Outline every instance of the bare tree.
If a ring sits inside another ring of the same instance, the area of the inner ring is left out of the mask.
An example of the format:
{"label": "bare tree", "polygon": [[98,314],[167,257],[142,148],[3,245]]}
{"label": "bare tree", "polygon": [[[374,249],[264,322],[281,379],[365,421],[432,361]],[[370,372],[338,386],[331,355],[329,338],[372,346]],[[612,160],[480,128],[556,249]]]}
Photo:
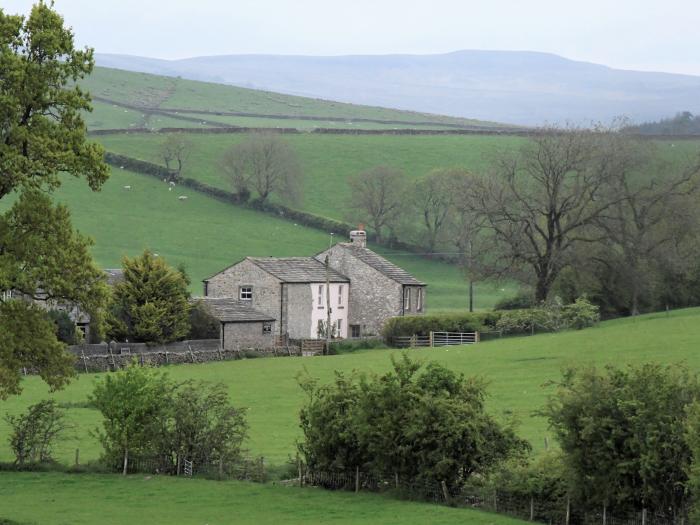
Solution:
{"label": "bare tree", "polygon": [[545,301],[558,274],[570,263],[570,255],[576,244],[600,240],[600,234],[592,225],[614,202],[606,188],[606,183],[622,161],[607,141],[610,133],[599,130],[590,131],[569,127],[565,129],[551,128],[542,130],[525,145],[515,157],[507,153],[499,159],[495,173],[487,177],[481,177],[475,185],[472,201],[478,215],[484,219],[491,239],[494,270],[502,274],[507,273],[525,280],[521,272],[525,271],[534,278],[535,298],[539,301]]}
{"label": "bare tree", "polygon": [[[189,157],[192,147],[191,141],[181,133],[168,134],[162,143],[160,149],[160,153],[165,163],[167,169],[171,171],[175,179],[179,179],[183,168],[183,164]],[[171,170],[171,163],[176,163],[176,168]]]}
{"label": "bare tree", "polygon": [[296,152],[277,134],[271,133],[255,133],[241,143],[235,145],[224,154],[221,160],[221,167],[228,176],[232,185],[239,195],[248,194],[255,190],[260,202],[265,202],[272,194],[276,194],[283,199],[293,203],[299,202],[302,195],[302,171]]}
{"label": "bare tree", "polygon": [[605,232],[604,238],[607,249],[597,261],[603,264],[611,264],[615,261],[622,266],[618,274],[624,276],[628,289],[629,311],[633,316],[640,313],[640,297],[651,281],[650,274],[654,266],[663,260],[665,264],[671,264],[672,254],[682,251],[681,244],[696,230],[686,227],[695,216],[694,210],[700,186],[700,158],[692,159],[681,167],[676,167],[663,159],[652,143],[618,134],[607,137],[610,145],[621,159],[609,180],[610,201],[615,203],[597,218],[596,224]]}
{"label": "bare tree", "polygon": [[411,203],[421,217],[421,224],[424,229],[424,233],[426,246],[430,253],[434,253],[441,236],[447,230],[451,217],[456,212],[456,191],[463,178],[467,176],[467,172],[460,168],[439,168],[432,171],[424,178],[416,182],[412,187]]}
{"label": "bare tree", "polygon": [[377,242],[383,242],[385,230],[394,230],[405,208],[406,176],[400,169],[384,166],[378,166],[359,173],[350,179],[349,184],[352,192],[351,197],[351,207],[360,214],[362,219],[370,224],[376,236]]}

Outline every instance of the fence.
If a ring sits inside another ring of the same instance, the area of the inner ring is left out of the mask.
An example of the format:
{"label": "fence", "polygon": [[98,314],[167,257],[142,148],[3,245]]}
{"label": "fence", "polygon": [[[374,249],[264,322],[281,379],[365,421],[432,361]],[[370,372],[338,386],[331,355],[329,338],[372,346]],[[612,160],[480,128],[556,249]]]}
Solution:
{"label": "fence", "polygon": [[339,472],[305,471],[299,466],[299,478],[295,481],[301,486],[308,485],[333,490],[385,492],[392,491],[397,497],[448,505],[455,507],[470,508],[507,515],[516,518],[533,522],[562,525],[687,525],[687,513],[685,509],[674,514],[659,513],[644,509],[629,513],[614,513],[605,508],[593,509],[574,504],[567,497],[554,501],[550,500],[542,501],[528,495],[511,493],[484,487],[469,487],[457,489],[450,489],[445,482],[425,480],[401,480],[397,478],[384,480],[358,470],[354,472]]}
{"label": "fence", "polygon": [[[243,457],[233,461],[207,460],[199,461],[195,459],[181,458],[167,455],[163,456],[135,456],[129,458],[127,469],[128,474],[153,474],[194,477],[201,477],[222,480],[239,480],[263,483],[267,480],[267,471],[263,457]],[[122,472],[123,466],[121,460],[115,459],[113,463],[107,466],[113,472]]]}
{"label": "fence", "polygon": [[433,347],[456,345],[474,344],[480,342],[480,337],[479,332],[431,332],[427,335],[397,336],[392,338],[392,345],[398,348]]}

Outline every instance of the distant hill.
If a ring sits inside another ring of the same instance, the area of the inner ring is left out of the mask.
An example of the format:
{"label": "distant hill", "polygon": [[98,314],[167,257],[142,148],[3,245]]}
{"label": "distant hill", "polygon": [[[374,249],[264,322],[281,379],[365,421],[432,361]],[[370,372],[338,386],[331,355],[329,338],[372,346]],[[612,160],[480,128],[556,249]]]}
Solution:
{"label": "distant hill", "polygon": [[441,55],[395,55],[320,57],[309,56],[241,55],[198,57],[173,61],[121,55],[96,54],[97,65],[185,78],[232,84],[245,87],[354,103],[524,125],[534,125],[546,122],[608,120],[624,114],[636,122],[655,120],[680,111],[700,112],[700,77],[683,75],[619,70],[596,64],[574,61],[547,53],[500,51],[460,51]]}

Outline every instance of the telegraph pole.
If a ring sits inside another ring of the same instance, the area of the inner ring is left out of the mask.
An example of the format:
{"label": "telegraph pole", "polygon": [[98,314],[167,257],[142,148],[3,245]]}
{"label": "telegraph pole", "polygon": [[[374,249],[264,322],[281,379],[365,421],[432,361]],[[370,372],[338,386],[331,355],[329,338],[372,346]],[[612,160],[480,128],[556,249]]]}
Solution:
{"label": "telegraph pole", "polygon": [[[331,312],[330,285],[330,270],[329,253],[327,253],[325,259],[326,287],[326,308],[327,312],[326,329],[325,355],[329,355],[330,351],[331,333]],[[333,233],[330,233],[329,250],[332,248]]]}

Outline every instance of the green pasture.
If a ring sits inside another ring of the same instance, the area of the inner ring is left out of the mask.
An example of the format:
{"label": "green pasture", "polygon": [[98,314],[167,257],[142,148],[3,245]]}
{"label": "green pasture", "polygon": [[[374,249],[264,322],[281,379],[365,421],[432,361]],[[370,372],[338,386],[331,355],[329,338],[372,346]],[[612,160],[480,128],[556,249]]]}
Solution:
{"label": "green pasture", "polygon": [[[700,371],[700,355],[697,350],[700,339],[700,309],[695,308],[605,322],[596,327],[580,331],[498,339],[471,346],[411,350],[411,355],[423,361],[434,360],[467,375],[481,376],[488,381],[487,411],[499,418],[519,421],[519,433],[531,442],[536,454],[543,449],[545,437],[549,436],[546,421],[534,413],[543,406],[552,387],[547,384],[560,378],[562,368],[587,364],[621,366],[653,361],[667,364],[686,363],[693,371]],[[298,412],[304,401],[304,395],[297,383],[297,374],[306,373],[325,382],[332,380],[335,371],[350,373],[354,370],[380,373],[389,369],[391,356],[397,354],[397,350],[368,350],[330,357],[252,359],[209,364],[173,366],[166,369],[175,380],[198,379],[226,383],[234,404],[246,408],[250,429],[250,437],[247,446],[252,454],[264,456],[267,464],[280,465],[295,455],[295,441],[299,439]],[[99,458],[100,446],[88,432],[99,424],[100,414],[84,405],[98,375],[81,375],[70,386],[52,396],[65,407],[68,415],[76,426],[74,436],[59,447],[57,457],[67,463],[73,461],[75,448],[80,448],[82,461]],[[23,383],[25,390],[22,395],[0,402],[0,412],[18,413],[29,405],[50,396],[45,385],[36,377],[27,377]],[[12,459],[7,443],[8,427],[0,420],[0,461]]]}
{"label": "green pasture", "polygon": [[[267,115],[312,116],[354,119],[359,118],[398,121],[409,123],[421,122],[457,124],[464,126],[502,126],[497,124],[477,120],[337,102],[319,99],[287,95],[223,84],[195,81],[108,68],[96,67],[91,76],[80,82],[93,96],[129,104],[166,109],[190,109],[206,111],[240,112]],[[267,127],[266,119],[260,119],[257,125]],[[331,123],[325,122],[324,127],[336,127]]]}
{"label": "green pasture", "polygon": [[458,509],[424,503],[403,501],[376,494],[325,491],[318,489],[256,484],[243,482],[225,482],[153,476],[73,475],[46,473],[0,473],[0,524],[17,525],[41,524],[46,525],[121,525],[144,524],[197,525],[248,524],[261,525],[354,524],[415,525],[429,523],[436,525],[451,525],[455,523],[468,523],[476,525],[515,525],[522,522],[508,517],[467,509]]}
{"label": "green pasture", "polygon": [[[263,213],[217,201],[200,193],[181,187],[169,192],[167,184],[156,179],[117,168],[99,193],[91,192],[84,181],[67,177],[54,197],[70,207],[75,227],[95,240],[93,254],[101,267],[118,267],[124,255],[133,256],[147,249],[164,257],[172,264],[184,264],[192,280],[191,290],[196,294],[201,294],[201,280],[247,256],[308,256],[319,252],[328,246],[330,238],[326,233]],[[458,267],[408,254],[378,248],[379,251],[429,285],[426,304],[429,311],[467,309],[467,284]],[[478,284],[476,288],[476,308],[490,308],[499,298],[516,293],[511,286]],[[10,205],[5,198],[0,205],[0,210]],[[180,195],[187,196],[187,200],[178,200]]]}

